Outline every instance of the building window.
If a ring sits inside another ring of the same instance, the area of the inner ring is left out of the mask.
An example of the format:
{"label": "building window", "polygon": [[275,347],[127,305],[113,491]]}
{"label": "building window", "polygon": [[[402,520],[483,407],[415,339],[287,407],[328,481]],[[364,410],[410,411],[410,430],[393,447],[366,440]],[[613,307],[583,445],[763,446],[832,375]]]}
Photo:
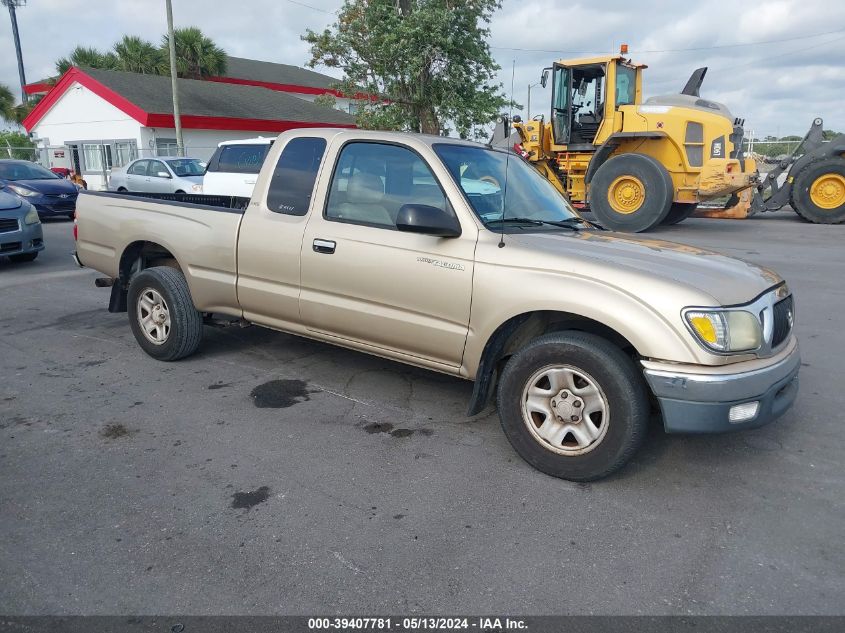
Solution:
{"label": "building window", "polygon": [[114,143],[114,158],[113,167],[123,167],[137,157],[136,145],[134,141],[118,141]]}
{"label": "building window", "polygon": [[350,101],[347,107],[348,113],[351,115],[356,115],[357,113],[358,107],[356,103]]}
{"label": "building window", "polygon": [[82,147],[83,159],[86,172],[102,172],[104,169],[103,154],[103,145],[99,144],[82,143]]}
{"label": "building window", "polygon": [[178,146],[175,138],[156,138],[156,156],[163,156],[174,157],[178,156]]}

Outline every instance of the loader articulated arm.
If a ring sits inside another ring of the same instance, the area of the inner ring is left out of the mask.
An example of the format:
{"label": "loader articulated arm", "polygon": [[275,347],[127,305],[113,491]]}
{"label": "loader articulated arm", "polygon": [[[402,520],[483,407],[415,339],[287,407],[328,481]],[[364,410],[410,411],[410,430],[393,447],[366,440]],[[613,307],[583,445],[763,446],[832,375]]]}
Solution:
{"label": "loader articulated arm", "polygon": [[[790,197],[795,175],[809,163],[823,156],[819,150],[825,145],[823,134],[823,122],[822,118],[815,118],[808,132],[792,153],[780,161],[766,176],[758,186],[751,202],[751,212],[758,212],[775,211],[790,203]],[[784,172],[788,172],[787,178],[781,185],[777,181]]]}

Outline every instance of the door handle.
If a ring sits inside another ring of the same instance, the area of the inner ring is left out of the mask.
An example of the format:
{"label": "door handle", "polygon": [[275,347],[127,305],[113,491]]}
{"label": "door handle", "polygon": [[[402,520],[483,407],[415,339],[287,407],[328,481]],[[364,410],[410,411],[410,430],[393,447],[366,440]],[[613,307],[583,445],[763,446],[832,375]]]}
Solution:
{"label": "door handle", "polygon": [[255,184],[256,182],[256,180],[254,179],[250,180],[246,179],[244,180],[244,184]]}
{"label": "door handle", "polygon": [[325,254],[333,254],[335,251],[336,245],[335,241],[319,239],[313,239],[313,248],[314,252]]}

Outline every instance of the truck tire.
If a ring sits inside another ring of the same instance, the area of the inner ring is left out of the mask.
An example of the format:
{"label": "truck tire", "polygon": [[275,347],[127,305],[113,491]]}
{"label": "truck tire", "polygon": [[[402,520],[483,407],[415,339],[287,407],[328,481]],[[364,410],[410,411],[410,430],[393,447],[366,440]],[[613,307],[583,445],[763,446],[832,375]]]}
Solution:
{"label": "truck tire", "polygon": [[143,350],[157,360],[172,361],[186,357],[195,352],[201,341],[203,329],[202,315],[194,307],[186,279],[180,271],[170,267],[159,266],[146,269],[133,277],[128,289],[128,310],[130,325],[136,339]]}
{"label": "truck tire", "polygon": [[565,331],[544,335],[534,340],[511,357],[504,368],[498,387],[497,408],[504,433],[517,453],[534,468],[552,476],[575,481],[589,481],[605,477],[625,464],[638,449],[645,436],[650,410],[644,381],[631,359],[618,348],[601,337],[577,331]]}
{"label": "truck tire", "polygon": [[795,176],[791,193],[791,206],[799,216],[812,223],[835,224],[845,222],[845,157],[832,157],[811,162]]}
{"label": "truck tire", "polygon": [[611,158],[598,169],[590,184],[590,208],[600,223],[609,229],[628,232],[639,232],[646,231],[660,224],[669,212],[673,197],[674,187],[668,171],[653,157],[641,154],[625,154]]}
{"label": "truck tire", "polygon": [[669,212],[662,222],[661,225],[674,225],[681,222],[691,216],[697,208],[698,203],[672,203]]}

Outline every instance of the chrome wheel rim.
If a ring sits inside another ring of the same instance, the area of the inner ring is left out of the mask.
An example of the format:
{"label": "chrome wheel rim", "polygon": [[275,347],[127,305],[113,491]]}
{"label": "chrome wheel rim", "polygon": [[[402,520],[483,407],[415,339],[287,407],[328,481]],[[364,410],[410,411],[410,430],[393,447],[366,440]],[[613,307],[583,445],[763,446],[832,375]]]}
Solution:
{"label": "chrome wheel rim", "polygon": [[572,365],[548,365],[535,372],[528,380],[523,391],[522,402],[523,421],[535,441],[548,450],[561,455],[572,456],[586,453],[596,448],[606,435],[610,420],[610,413],[606,397],[598,382],[586,372]]}
{"label": "chrome wheel rim", "polygon": [[145,288],[139,295],[137,303],[137,320],[144,335],[152,344],[161,345],[166,342],[170,334],[171,322],[168,306],[161,294],[153,288]]}

